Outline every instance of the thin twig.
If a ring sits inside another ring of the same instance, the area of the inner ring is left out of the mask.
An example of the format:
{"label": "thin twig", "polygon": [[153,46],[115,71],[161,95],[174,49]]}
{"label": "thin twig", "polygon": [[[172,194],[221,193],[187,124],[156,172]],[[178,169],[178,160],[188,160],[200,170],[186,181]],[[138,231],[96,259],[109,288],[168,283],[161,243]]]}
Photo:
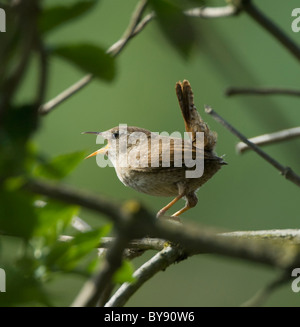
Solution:
{"label": "thin twig", "polygon": [[254,5],[253,4],[251,0],[244,0],[243,3],[243,10],[272,35],[298,60],[300,60],[300,47],[296,44],[276,25],[267,17]]}
{"label": "thin twig", "polygon": [[73,228],[83,233],[88,231],[92,230],[92,227],[82,219],[80,217],[76,216],[72,218],[71,224]]}
{"label": "thin twig", "polygon": [[[226,5],[228,6],[216,7],[200,7],[194,8],[184,11],[184,15],[191,17],[211,19],[217,18],[221,18],[236,15],[239,11],[237,7],[230,5]],[[142,31],[147,24],[155,18],[156,18],[156,15],[154,11],[145,16],[136,27],[132,33],[132,37],[136,35],[141,31]],[[121,41],[123,40],[119,40],[116,44]]]}
{"label": "thin twig", "polygon": [[[113,56],[117,56],[121,52],[131,39],[140,33],[148,24],[151,21],[156,17],[155,12],[148,13],[142,20],[141,18],[144,11],[146,7],[146,0],[142,0],[137,6],[133,14],[128,27],[122,38],[113,44],[107,51],[107,53]],[[82,78],[82,79],[71,86],[51,100],[46,103],[40,107],[39,111],[41,115],[46,115],[64,101],[79,91],[86,86],[91,82],[93,78],[93,74],[88,74]],[[234,6],[228,5],[228,6],[212,8],[205,7],[195,8],[188,10],[184,12],[187,16],[195,17],[208,18],[217,18],[230,16],[238,13],[238,9]]]}
{"label": "thin twig", "polygon": [[72,306],[77,307],[85,307],[96,306],[103,292],[107,290],[105,287],[111,283],[111,279],[115,271],[121,266],[122,260],[122,256],[123,252],[127,245],[128,239],[128,235],[125,230],[124,233],[119,233],[114,242],[112,246],[108,250],[106,254],[105,259],[102,263],[100,271],[95,276],[92,280],[88,282],[78,295],[72,304]]}
{"label": "thin twig", "polygon": [[110,298],[113,291],[115,287],[115,282],[114,284],[111,280],[106,286],[99,298],[97,304],[98,307],[104,307],[106,303],[109,299]]}
{"label": "thin twig", "polygon": [[[183,12],[185,15],[191,17],[205,18],[209,19],[220,18],[236,15],[239,11],[237,7],[230,5],[219,7],[200,7],[189,9]],[[143,18],[135,27],[132,31],[131,37],[137,36],[136,35],[143,30],[146,25],[156,17],[155,11],[152,11]],[[113,45],[112,45],[110,49],[113,49],[118,46],[118,44],[125,40],[122,38]]]}
{"label": "thin twig", "polygon": [[134,32],[136,28],[136,27],[140,21],[143,13],[146,8],[148,1],[146,0],[142,0],[137,4],[136,8],[133,13],[128,27],[124,33],[121,39],[107,50],[107,53],[111,54],[113,57],[118,55],[129,41],[135,35]]}
{"label": "thin twig", "polygon": [[[105,287],[99,292],[99,280],[104,272],[100,271],[85,283],[72,305],[73,306],[82,306],[93,305],[104,306],[110,297],[112,292],[115,285],[111,280],[106,283]],[[137,247],[138,243],[138,240],[133,240],[128,242],[127,246],[123,251],[123,259],[131,260],[139,255],[143,254],[146,249],[149,249],[149,244],[155,244],[155,248],[157,249],[157,243],[163,242],[163,240],[154,240],[151,242],[152,239],[144,238],[146,239],[141,240],[145,247]],[[101,251],[101,257],[107,257],[107,249],[109,249],[113,246],[115,241],[115,237],[103,237],[99,246]],[[65,242],[70,241],[72,237],[65,236],[61,236],[60,240]],[[95,297],[96,292],[100,298]],[[92,302],[91,298],[94,298],[94,302]],[[160,249],[164,248],[162,245]],[[121,232],[124,233],[124,231]]]}
{"label": "thin twig", "polygon": [[[143,12],[145,9],[147,4],[147,0],[141,0],[138,4],[132,16],[128,27],[123,37],[108,49],[107,53],[114,57],[118,55],[133,36],[137,34],[136,32],[134,35],[134,31],[140,20]],[[46,103],[39,108],[39,112],[41,115],[45,115],[52,111],[56,107],[64,101],[69,98],[83,88],[89,84],[93,79],[93,74],[88,74],[74,84],[51,100]],[[141,27],[139,31],[143,30]],[[145,24],[143,28],[147,25]]]}
{"label": "thin twig", "polygon": [[155,12],[151,12],[145,16],[137,25],[132,33],[132,37],[133,37],[140,33],[148,24],[148,23],[152,21],[156,16]]}
{"label": "thin twig", "polygon": [[93,74],[88,74],[71,86],[43,105],[39,107],[39,114],[44,115],[48,114],[48,113],[60,104],[69,98],[83,88],[90,83],[93,78]]}
{"label": "thin twig", "polygon": [[191,17],[207,18],[211,19],[216,18],[221,18],[226,17],[233,16],[239,13],[239,8],[236,6],[230,5],[226,5],[228,6],[216,7],[201,7],[190,9],[185,11],[184,14]]}
{"label": "thin twig", "polygon": [[[144,251],[149,250],[153,250],[160,251],[165,247],[166,243],[166,241],[162,239],[145,237],[146,238],[138,239],[134,239],[129,242],[127,248],[133,250],[142,250]],[[102,237],[99,246],[101,248],[106,248],[110,247],[114,239],[113,237]]]}
{"label": "thin twig", "polygon": [[291,168],[283,166],[277,161],[270,156],[249,140],[231,125],[220,116],[211,108],[208,106],[206,106],[205,111],[209,114],[217,121],[220,123],[229,130],[232,134],[236,135],[239,139],[250,147],[259,155],[265,160],[278,170],[284,177],[298,186],[300,186],[300,176],[295,173]]}
{"label": "thin twig", "polygon": [[157,273],[164,270],[169,266],[175,262],[182,256],[182,251],[176,247],[171,247],[169,246],[160,251],[138,269],[133,274],[134,281],[130,283],[129,282],[123,283],[119,289],[115,293],[111,298],[105,305],[105,307],[119,307],[123,306],[129,299],[140,287]]}
{"label": "thin twig", "polygon": [[[292,128],[283,130],[277,132],[266,134],[265,134],[248,139],[251,142],[256,145],[267,145],[277,143],[295,138],[296,138],[300,137],[300,127],[294,127],[296,128]],[[246,151],[247,150],[251,149],[248,145],[242,142],[239,142],[236,146],[236,150],[238,153],[242,153]]]}
{"label": "thin twig", "polygon": [[105,294],[110,290],[113,276],[122,263],[124,250],[128,247],[128,243],[135,234],[135,226],[140,217],[139,214],[144,212],[138,208],[140,207],[133,206],[123,208],[124,218],[116,230],[116,236],[112,244],[106,252],[105,258],[102,262],[101,268],[99,272],[92,281],[93,286],[91,289],[91,285],[87,284],[79,294],[71,306],[93,306],[101,304],[106,296]]}
{"label": "thin twig", "polygon": [[263,305],[263,304],[273,292],[281,286],[286,283],[290,280],[290,277],[285,271],[282,275],[282,273],[275,279],[269,283],[262,289],[257,292],[254,296],[245,302],[240,306],[244,307],[255,307]]}
{"label": "thin twig", "polygon": [[228,89],[227,88],[226,94],[227,96],[242,95],[285,95],[296,96],[300,96],[300,90],[291,89],[277,88],[248,88],[232,87]]}

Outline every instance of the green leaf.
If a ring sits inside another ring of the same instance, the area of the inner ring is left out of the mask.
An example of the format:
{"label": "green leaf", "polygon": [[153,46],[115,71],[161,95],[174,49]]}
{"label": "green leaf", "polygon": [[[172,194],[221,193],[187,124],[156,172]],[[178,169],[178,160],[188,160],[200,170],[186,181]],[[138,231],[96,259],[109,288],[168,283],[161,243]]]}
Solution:
{"label": "green leaf", "polygon": [[132,282],[136,279],[133,277],[134,269],[133,264],[128,260],[123,260],[121,267],[117,270],[113,276],[113,279],[114,283],[118,283],[121,284],[125,282]]}
{"label": "green leaf", "polygon": [[30,238],[36,226],[37,222],[37,216],[33,206],[34,196],[26,193],[20,190],[16,190],[14,189],[10,190],[4,189],[0,189],[0,231],[12,235],[23,237],[26,239]]}
{"label": "green leaf", "polygon": [[33,152],[31,148],[31,144],[28,141],[38,126],[38,120],[36,107],[32,105],[21,105],[23,106],[9,107],[4,113],[2,121],[1,119],[0,140],[0,147],[1,151],[0,160],[0,180],[6,177],[15,176],[24,173],[32,156]]}
{"label": "green leaf", "polygon": [[48,306],[52,306],[50,299],[43,284],[41,280],[35,277],[33,272],[29,269],[24,269],[15,264],[10,263],[6,265],[5,263],[1,262],[1,267],[5,268],[6,276],[6,292],[0,293],[0,307],[4,306],[5,307],[14,306],[12,307],[21,306],[35,306],[39,305]]}
{"label": "green leaf", "polygon": [[59,5],[54,7],[46,8],[43,10],[39,18],[39,28],[42,33],[48,32],[70,21],[79,17],[87,12],[94,7],[98,0],[82,0],[69,5],[65,4]]}
{"label": "green leaf", "polygon": [[37,224],[34,232],[34,236],[41,236],[50,244],[57,241],[57,238],[64,232],[66,228],[70,223],[73,217],[78,214],[79,208],[78,206],[67,205],[59,202],[53,201],[49,201],[43,206],[34,208],[37,216],[38,216]]}
{"label": "green leaf", "polygon": [[69,174],[86,156],[86,151],[79,151],[71,153],[60,155],[54,158],[48,162],[41,163],[36,166],[32,174],[37,177],[42,177],[50,179],[56,179],[58,180],[63,178]]}
{"label": "green leaf", "polygon": [[16,142],[21,142],[24,144],[29,139],[39,126],[39,118],[36,106],[33,104],[25,104],[23,105],[10,107],[9,109],[5,111],[5,114],[3,118],[3,124],[5,131],[9,136],[11,138]]}
{"label": "green leaf", "polygon": [[59,269],[69,271],[73,269],[78,265],[79,261],[93,250],[99,245],[101,238],[108,234],[111,228],[111,225],[106,225],[98,229],[77,234],[71,241],[65,242],[57,242],[52,248],[46,258],[46,263],[50,268],[55,269]]}
{"label": "green leaf", "polygon": [[107,54],[105,50],[97,46],[91,44],[84,43],[80,44],[72,44],[66,45],[56,46],[51,49],[51,54],[58,56],[70,62],[85,72],[93,74],[96,78],[103,79],[107,81],[113,80],[115,73],[115,65],[114,58],[108,54]]}
{"label": "green leaf", "polygon": [[183,8],[179,7],[173,2],[166,0],[150,0],[150,4],[156,13],[157,19],[158,22],[162,31],[170,42],[184,58],[187,58],[189,54],[195,40],[196,33],[195,32],[190,18],[183,14]]}

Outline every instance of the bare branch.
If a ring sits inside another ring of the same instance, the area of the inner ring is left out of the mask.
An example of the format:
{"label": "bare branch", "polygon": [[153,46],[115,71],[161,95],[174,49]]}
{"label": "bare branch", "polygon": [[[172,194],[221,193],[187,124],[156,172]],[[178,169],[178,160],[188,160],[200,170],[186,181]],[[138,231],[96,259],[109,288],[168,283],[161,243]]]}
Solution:
{"label": "bare branch", "polygon": [[[300,245],[300,229],[275,229],[273,230],[242,231],[225,232],[216,234],[216,237],[225,237],[235,239],[241,239],[264,240],[269,240],[276,243],[283,242],[286,244]],[[134,250],[140,250],[144,251],[149,250],[161,251],[168,245],[167,241],[162,239],[145,237],[141,239],[134,239],[128,242],[127,249]],[[115,239],[114,237],[103,237],[97,247],[102,249],[106,249],[110,247],[113,243]],[[72,240],[73,238],[72,236],[62,235],[58,240],[65,242]],[[203,250],[200,250],[198,254],[203,253]],[[197,255],[197,252],[192,253]]]}
{"label": "bare branch", "polygon": [[205,111],[209,114],[217,121],[220,123],[225,127],[233,134],[237,136],[237,137],[251,148],[259,155],[265,160],[278,170],[287,179],[292,182],[298,186],[300,186],[300,176],[295,173],[294,172],[291,168],[283,166],[277,161],[270,156],[249,140],[226,121],[220,116],[211,108],[208,106],[206,106]]}
{"label": "bare branch", "polygon": [[[147,4],[147,0],[141,0],[138,4],[131,18],[129,25],[124,34],[123,37],[113,44],[106,52],[114,57],[118,55],[124,48],[131,39],[142,31],[148,24],[151,21],[155,18],[155,12],[148,13],[142,20],[141,18]],[[39,110],[40,114],[44,115],[48,113],[64,101],[76,93],[91,82],[93,78],[92,74],[88,74],[79,81],[74,84],[54,98],[41,106]],[[188,16],[194,17],[209,18],[214,18],[225,17],[237,14],[238,11],[236,7],[228,5],[230,6],[212,8],[204,7],[196,8],[188,10],[184,13]]]}
{"label": "bare branch", "polygon": [[291,89],[277,88],[242,88],[232,87],[227,90],[226,93],[227,96],[242,95],[283,95],[300,96],[300,90]]}
{"label": "bare branch", "polygon": [[71,188],[64,185],[56,185],[40,181],[34,180],[29,180],[24,186],[25,189],[31,192],[47,196],[65,202],[65,203],[76,204],[102,214],[109,216],[112,221],[118,224],[122,221],[123,217],[119,204],[115,204],[111,201],[103,197],[86,192],[79,191]]}
{"label": "bare branch", "polygon": [[[106,253],[105,260],[99,273],[86,283],[72,305],[75,306],[95,306],[101,298],[101,304],[105,300],[111,289],[111,278],[113,274],[120,266],[124,251],[128,246],[129,239],[149,235],[170,241],[179,244],[182,248],[181,252],[188,256],[200,253],[209,253],[247,260],[253,262],[258,262],[283,269],[299,264],[299,255],[294,244],[284,244],[254,239],[248,236],[242,237],[235,235],[232,237],[225,237],[219,234],[219,231],[213,230],[206,227],[198,228],[194,226],[184,225],[178,225],[170,222],[155,219],[154,216],[144,210],[140,210],[134,212],[134,223],[127,224],[128,218],[124,220],[124,208],[118,210],[112,203],[99,197],[91,196],[83,192],[74,191],[74,190],[60,186],[50,186],[44,183],[31,181],[24,186],[26,189],[36,193],[43,194],[65,202],[79,204],[100,213],[106,213],[110,219],[117,222],[118,234],[119,236],[113,241]],[[126,286],[126,297],[134,292],[146,281],[154,274],[162,269],[163,265],[166,267],[173,262],[170,258],[166,261],[158,260],[165,263],[148,269],[149,275],[139,275],[139,280],[137,285],[130,285]],[[164,241],[156,242],[159,249]],[[179,260],[176,256],[172,260]],[[174,254],[173,250],[169,250]]]}
{"label": "bare branch", "polygon": [[[264,134],[256,137],[250,138],[249,141],[256,145],[261,145],[259,146],[277,143],[295,138],[300,137],[300,127],[294,127],[296,128],[291,128],[268,134]],[[238,153],[242,153],[250,149],[251,149],[248,145],[242,142],[239,142],[236,146],[236,150]]]}
{"label": "bare branch", "polygon": [[300,243],[300,229],[276,229],[272,230],[268,230],[248,231],[238,231],[223,233],[218,234],[223,237],[227,237],[247,239],[260,240],[269,240],[273,242],[276,242],[276,244],[279,244],[279,242],[283,242],[286,244],[291,243],[289,244],[299,245]]}
{"label": "bare branch", "polygon": [[[113,240],[109,239],[103,239],[101,246],[109,247],[106,253],[106,259],[100,272],[87,282],[74,302],[72,306],[94,306],[107,291],[107,287],[111,282],[111,277],[119,266],[125,249],[131,246],[135,252],[139,247],[143,251],[150,248],[160,249],[166,245],[165,240],[181,245],[180,253],[189,256],[204,253],[217,254],[264,264],[283,269],[299,265],[299,253],[295,244],[299,244],[300,236],[300,230],[270,231],[251,232],[253,231],[225,233],[221,234],[216,230],[202,226],[201,228],[191,225],[180,225],[165,221],[155,219],[154,216],[144,210],[139,209],[133,213],[134,222],[127,226],[128,218],[124,220],[124,208],[116,213],[123,212],[115,218],[114,204],[104,201],[101,197],[89,196],[85,193],[72,190],[68,188],[55,186],[49,186],[39,182],[32,182],[23,186],[28,190],[70,203],[79,204],[100,213],[105,213],[114,221],[118,223],[117,228],[119,237]],[[140,276],[139,285],[129,286],[128,294],[133,292],[152,276],[150,275],[157,272],[162,268],[149,268],[149,276]],[[152,235],[159,238],[158,240],[143,239],[129,242],[131,238],[135,238],[145,235]],[[284,238],[289,240],[286,242],[276,242]],[[171,259],[167,259],[166,266],[172,263]],[[69,241],[65,237],[63,241]]]}
{"label": "bare branch", "polygon": [[196,253],[209,253],[232,257],[259,263],[263,263],[271,266],[285,269],[288,267],[299,264],[299,257],[296,248],[292,245],[281,246],[280,243],[273,242],[269,242],[265,240],[259,240],[243,238],[236,238],[218,237],[220,231],[214,231],[209,227],[201,228],[191,225],[186,225],[178,226],[165,222],[158,222],[156,229],[156,236],[170,241],[176,244],[180,244],[188,255]]}
{"label": "bare branch", "polygon": [[[105,305],[107,307],[119,307],[124,305],[129,299],[140,287],[157,273],[164,270],[169,266],[179,260],[193,254],[185,253],[181,248],[168,246],[164,248],[148,261],[135,271],[133,275],[134,279],[131,283],[127,282],[122,285]],[[300,244],[300,230],[268,230],[264,231],[243,231],[224,233],[217,234],[221,237],[237,238],[261,240],[268,240],[284,242],[286,244],[290,242],[293,244]],[[245,306],[261,303],[277,287],[286,281],[286,274],[284,274],[285,278],[280,277],[280,279],[273,282],[269,285],[252,299],[243,305]],[[143,244],[144,240],[137,241],[137,244]]]}
{"label": "bare branch", "polygon": [[243,10],[272,35],[299,61],[300,59],[300,47],[291,40],[284,32],[267,17],[255,6],[253,4],[251,0],[244,0],[243,3]]}
{"label": "bare branch", "polygon": [[[171,222],[155,219],[154,215],[141,206],[136,214],[137,218],[129,233],[131,239],[141,238],[147,235],[179,244],[183,247],[188,254],[201,253],[211,253],[238,258],[254,262],[259,262],[276,267],[284,268],[293,264],[298,260],[297,253],[291,252],[291,249],[279,246],[275,247],[273,243],[269,244],[255,240],[234,238],[217,237],[221,231],[205,227],[198,228],[197,226],[189,225],[178,225]],[[107,215],[120,228],[126,219],[124,215],[124,208],[106,199],[84,192],[75,190],[69,187],[53,185],[44,182],[36,181],[30,181],[23,187],[32,192],[48,196],[67,203],[77,204],[101,214]]]}
{"label": "bare branch", "polygon": [[[125,32],[122,38],[110,47],[106,52],[114,56],[118,55],[129,41],[132,38],[141,32],[152,19],[156,17],[154,12],[152,12],[147,15],[141,20],[142,14],[146,8],[147,2],[146,0],[141,0],[138,4],[133,14],[128,27]],[[249,14],[259,22],[284,44],[287,48],[292,49],[292,52],[300,56],[300,52],[298,47],[270,21],[259,12],[251,3],[247,1],[244,6],[246,12]],[[41,106],[39,110],[40,114],[44,115],[48,113],[57,106],[80,90],[91,82],[93,78],[92,74],[88,74],[80,80],[51,100]],[[229,4],[228,6],[211,8],[205,7],[195,8],[185,11],[185,14],[192,17],[213,18],[225,17],[235,15],[239,13],[239,9]]]}

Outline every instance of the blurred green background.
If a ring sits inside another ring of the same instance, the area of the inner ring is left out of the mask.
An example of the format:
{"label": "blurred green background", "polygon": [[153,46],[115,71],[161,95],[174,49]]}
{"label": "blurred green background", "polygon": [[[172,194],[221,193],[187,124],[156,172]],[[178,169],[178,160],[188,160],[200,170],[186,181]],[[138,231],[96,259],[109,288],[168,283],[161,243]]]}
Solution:
{"label": "blurred green background", "polygon": [[[197,32],[197,41],[188,60],[183,59],[174,49],[162,34],[157,22],[153,21],[137,36],[131,41],[117,58],[117,77],[110,83],[94,81],[43,118],[41,126],[34,139],[38,147],[48,157],[79,150],[94,151],[99,148],[93,135],[81,135],[81,131],[103,131],[122,123],[141,127],[158,132],[184,131],[184,126],[174,89],[176,81],[189,79],[193,89],[197,108],[210,127],[218,133],[217,154],[224,155],[228,165],[198,191],[199,205],[182,216],[182,221],[214,226],[227,231],[287,228],[299,228],[299,191],[296,186],[286,180],[273,168],[254,153],[248,152],[241,156],[234,153],[237,139],[204,112],[204,105],[208,104],[244,134],[249,137],[297,126],[299,119],[299,98],[283,96],[247,96],[225,97],[225,90],[231,86],[246,86],[257,87],[272,86],[298,88],[299,84],[299,63],[275,40],[244,13],[236,17],[213,19],[193,19]],[[277,272],[264,266],[210,255],[198,255],[173,266],[158,274],[142,287],[128,302],[127,306],[236,306],[245,301],[276,276]],[[137,0],[102,0],[93,10],[80,19],[65,25],[47,36],[47,45],[81,41],[94,43],[107,49],[120,38],[127,26]],[[169,198],[157,198],[138,193],[120,183],[113,168],[99,168],[94,158],[81,163],[65,182],[76,187],[103,194],[120,201],[136,199],[155,212],[168,203]],[[46,96],[48,101],[82,77],[83,73],[59,58],[52,58],[49,63],[50,81]],[[295,1],[278,1],[267,0],[255,2],[263,12],[275,22],[291,38],[299,44],[300,34],[291,31],[291,11],[300,4]],[[85,279],[75,276],[55,278],[47,287],[56,300],[56,305],[68,305],[80,289]],[[296,172],[300,172],[299,139],[265,147],[265,150],[282,164],[292,167]],[[290,285],[286,285],[272,294],[266,303],[267,306],[299,306],[299,295],[292,292]],[[23,103],[33,92],[32,87],[37,68],[32,64],[18,100]],[[94,226],[104,223],[105,219],[82,209],[79,216]],[[154,253],[147,253],[133,262],[136,268]],[[208,1],[208,5],[224,5],[224,1]],[[182,206],[182,202],[175,207],[174,211]],[[45,3],[60,3],[50,0]]]}

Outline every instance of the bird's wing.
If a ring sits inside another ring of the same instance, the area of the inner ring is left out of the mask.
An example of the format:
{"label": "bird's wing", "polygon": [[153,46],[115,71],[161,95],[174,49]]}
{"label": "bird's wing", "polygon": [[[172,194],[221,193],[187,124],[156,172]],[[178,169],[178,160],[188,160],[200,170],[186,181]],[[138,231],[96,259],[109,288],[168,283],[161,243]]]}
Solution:
{"label": "bird's wing", "polygon": [[[208,152],[195,147],[190,142],[184,142],[184,140],[177,138],[171,138],[171,142],[169,138],[158,136],[161,141],[153,147],[151,147],[151,141],[149,139],[147,151],[144,146],[143,148],[144,154],[142,152],[135,152],[136,159],[134,167],[130,167],[134,170],[139,171],[155,172],[160,171],[162,167],[165,171],[169,170],[172,171],[180,169],[184,167],[190,166],[189,163],[192,163],[191,159],[199,161],[199,160],[210,161],[217,161],[222,164],[223,159],[218,157],[211,152]],[[165,143],[164,144],[163,140],[170,141]],[[166,146],[169,142],[169,147]],[[151,148],[151,151],[148,150]]]}

